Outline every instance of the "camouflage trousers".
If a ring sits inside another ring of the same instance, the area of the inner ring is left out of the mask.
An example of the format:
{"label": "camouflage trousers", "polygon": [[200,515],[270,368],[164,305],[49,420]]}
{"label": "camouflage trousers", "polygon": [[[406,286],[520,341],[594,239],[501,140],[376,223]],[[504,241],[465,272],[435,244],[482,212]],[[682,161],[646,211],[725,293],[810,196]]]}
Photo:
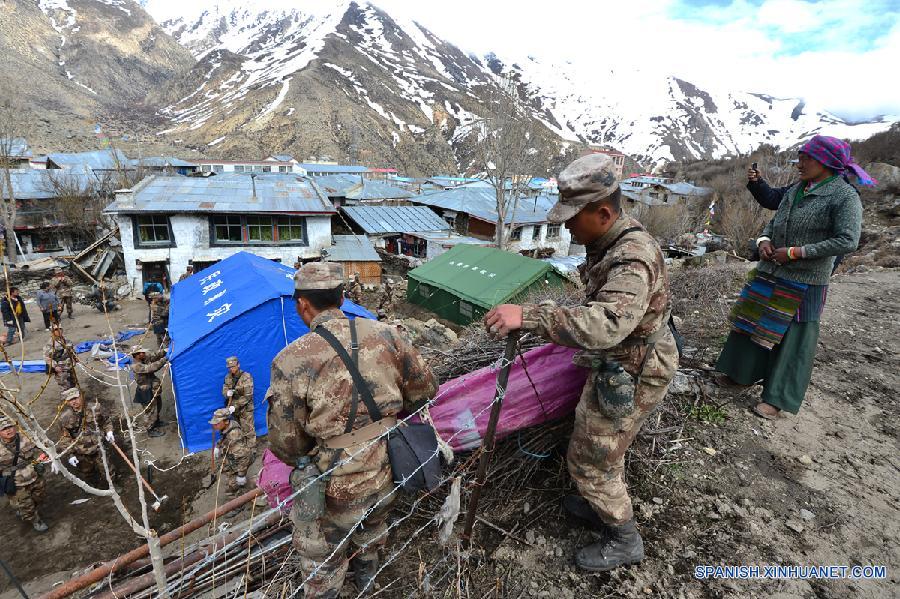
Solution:
{"label": "camouflage trousers", "polygon": [[256,450],[257,439],[255,427],[254,413],[252,409],[243,409],[235,412],[234,417],[240,425],[247,446],[254,454]]}
{"label": "camouflage trousers", "polygon": [[54,377],[56,382],[62,391],[67,390],[76,386],[75,376],[73,370],[67,368],[63,368],[58,371],[54,372]]}
{"label": "camouflage trousers", "polygon": [[162,406],[162,391],[160,383],[149,388],[148,395],[152,395],[152,400],[146,406],[139,403],[135,402],[133,415],[135,427],[144,431],[151,429],[155,423],[159,420]]}
{"label": "camouflage trousers", "polygon": [[60,297],[60,316],[64,310],[66,311],[69,318],[73,318],[74,305],[72,296],[68,296],[64,297]]}
{"label": "camouflage trousers", "polygon": [[18,487],[15,495],[9,497],[10,505],[19,512],[23,520],[27,522],[33,522],[36,518],[38,514],[38,506],[44,501],[45,493],[45,485],[42,477],[39,476],[30,484]]}
{"label": "camouflage trousers", "polygon": [[[339,502],[331,497],[326,497],[326,513],[317,520],[309,522],[293,520],[293,544],[299,556],[300,571],[304,580],[309,579],[304,585],[305,597],[332,599],[339,596],[349,567],[350,549],[354,559],[362,561],[376,560],[379,548],[385,544],[387,537],[387,518],[395,497],[392,483],[378,493],[362,498]],[[367,515],[370,508],[377,504],[374,510]],[[361,519],[363,524],[356,526]]]}
{"label": "camouflage trousers", "polygon": [[[72,453],[78,460],[78,465],[75,467],[81,479],[90,483],[98,483],[106,481],[102,458],[99,449],[96,453],[86,454]],[[112,463],[108,460],[111,477],[114,473]]]}
{"label": "camouflage trousers", "polygon": [[580,493],[605,523],[617,525],[633,519],[633,508],[624,479],[624,456],[647,417],[666,396],[668,386],[656,386],[643,383],[636,388],[633,406],[610,406],[595,392],[593,374],[588,380],[576,409],[574,429],[569,444],[567,458],[568,470]]}

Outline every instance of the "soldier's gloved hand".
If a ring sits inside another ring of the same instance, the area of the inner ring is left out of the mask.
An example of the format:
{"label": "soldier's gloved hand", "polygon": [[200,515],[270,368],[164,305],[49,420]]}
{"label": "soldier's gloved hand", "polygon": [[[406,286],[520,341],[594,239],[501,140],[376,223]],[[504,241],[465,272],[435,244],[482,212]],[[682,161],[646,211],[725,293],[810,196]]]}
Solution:
{"label": "soldier's gloved hand", "polygon": [[114,435],[112,431],[108,431],[105,436],[106,440],[111,444],[114,444],[115,440]]}
{"label": "soldier's gloved hand", "polygon": [[51,460],[51,473],[54,474],[59,474],[60,472],[59,466],[57,465],[57,461],[53,460],[52,462]]}
{"label": "soldier's gloved hand", "polygon": [[74,467],[77,467],[79,461],[76,456],[71,456],[68,461],[69,464]]}
{"label": "soldier's gloved hand", "polygon": [[229,390],[226,392],[226,396],[230,398],[233,397],[234,393],[234,390]]}
{"label": "soldier's gloved hand", "polygon": [[231,405],[232,406],[228,406],[228,409],[230,414],[234,414],[236,410],[235,406]]}
{"label": "soldier's gloved hand", "polygon": [[237,486],[245,486],[247,482],[247,481],[246,477],[242,476],[238,476],[235,478],[235,482]]}
{"label": "soldier's gloved hand", "polygon": [[218,459],[220,455],[220,449],[217,445],[214,449],[214,457]]}

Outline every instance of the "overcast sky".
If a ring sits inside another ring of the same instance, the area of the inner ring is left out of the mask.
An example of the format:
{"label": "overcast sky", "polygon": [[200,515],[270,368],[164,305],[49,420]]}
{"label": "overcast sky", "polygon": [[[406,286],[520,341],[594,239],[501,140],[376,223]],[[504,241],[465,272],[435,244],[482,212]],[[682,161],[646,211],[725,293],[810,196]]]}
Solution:
{"label": "overcast sky", "polygon": [[[803,97],[811,104],[850,119],[865,119],[881,114],[900,115],[900,0],[543,0],[373,0],[375,6],[413,18],[462,50],[483,54],[490,51],[511,59],[529,55],[550,60],[567,60],[586,69],[612,61],[622,69],[638,65],[643,72],[676,75],[702,86],[766,93],[781,97]],[[154,4],[171,4],[177,14],[179,0],[149,0]],[[299,9],[311,1],[318,3],[330,0],[296,0]],[[282,8],[286,0],[271,0]],[[266,0],[257,0],[255,7],[266,5]]]}

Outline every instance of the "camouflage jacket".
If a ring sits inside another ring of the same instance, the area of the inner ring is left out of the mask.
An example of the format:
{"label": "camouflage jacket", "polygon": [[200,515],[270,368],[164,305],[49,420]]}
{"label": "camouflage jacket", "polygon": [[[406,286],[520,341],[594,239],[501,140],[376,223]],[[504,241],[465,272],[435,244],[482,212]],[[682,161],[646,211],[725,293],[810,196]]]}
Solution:
{"label": "camouflage jacket", "polygon": [[50,285],[52,290],[56,293],[59,298],[68,298],[73,296],[73,282],[71,278],[67,276],[61,277],[52,277]]}
{"label": "camouflage jacket", "polygon": [[156,375],[156,372],[163,368],[166,363],[166,355],[164,351],[147,353],[147,362],[134,361],[132,367],[135,377],[135,381],[139,387],[155,386],[159,384],[159,380]]}
{"label": "camouflage jacket", "polygon": [[64,369],[71,369],[73,365],[71,355],[62,342],[51,340],[51,342],[45,345],[43,349],[43,357],[45,362],[50,366],[51,370],[58,366]]}
{"label": "camouflage jacket", "polygon": [[361,302],[363,291],[362,287],[360,283],[354,281],[351,283],[347,292],[347,297],[353,302],[358,304]]}
{"label": "camouflage jacket", "polygon": [[[20,487],[32,484],[37,478],[37,473],[34,467],[39,455],[39,450],[31,440],[19,433],[18,438],[20,443],[19,454],[15,471],[15,484]],[[0,440],[0,474],[7,476],[12,475],[12,467],[15,455],[16,439],[14,438],[9,444]]]}
{"label": "camouflage jacket", "polygon": [[606,234],[588,246],[586,262],[580,269],[580,277],[585,286],[586,302],[584,306],[562,307],[547,304],[523,306],[523,330],[531,330],[560,345],[587,350],[576,357],[576,363],[586,365],[596,358],[610,358],[616,360],[632,375],[637,375],[648,346],[641,342],[657,330],[665,329],[665,333],[646,362],[641,380],[652,385],[666,386],[671,380],[677,367],[677,350],[666,320],[669,303],[669,289],[667,272],[661,251],[655,239],[642,229],[619,237],[625,229],[642,225],[623,213]]}
{"label": "camouflage jacket", "polygon": [[[292,464],[315,447],[317,463],[322,471],[327,469],[336,450],[326,449],[320,442],[344,433],[352,401],[353,380],[343,362],[323,337],[310,333],[293,342],[278,354],[272,363],[271,385],[267,394],[270,450],[285,463]],[[413,409],[419,403],[431,399],[437,388],[435,377],[417,350],[391,326],[368,319],[357,319],[359,354],[359,369],[370,386],[374,399],[384,416],[396,415],[402,408]],[[355,454],[354,459],[336,470],[326,490],[330,497],[345,499],[363,497],[378,491],[392,481],[386,441],[366,442],[359,448],[349,448],[341,455]],[[313,321],[310,328],[325,326],[346,348],[350,346],[349,321],[339,309],[321,312]],[[372,422],[361,397],[353,429],[360,428]]]}
{"label": "camouflage jacket", "polygon": [[85,402],[82,412],[77,412],[68,405],[62,412],[59,419],[61,435],[57,444],[60,451],[68,450],[77,455],[93,455],[99,453],[100,436],[113,430],[112,424],[109,419],[106,412],[95,399],[93,402]]}
{"label": "camouflage jacket", "polygon": [[233,472],[238,476],[245,476],[250,466],[253,450],[249,447],[239,424],[235,421],[231,421],[227,429],[223,432],[217,446],[218,446],[221,458],[225,461],[224,465],[225,469]]}
{"label": "camouflage jacket", "polygon": [[167,327],[169,319],[169,301],[163,301],[161,302],[152,304],[150,324],[155,327]]}
{"label": "camouflage jacket", "polygon": [[[241,371],[236,378],[229,372],[225,378],[222,390],[222,394],[226,401],[226,405],[233,405],[238,412],[253,406],[253,380],[250,373]],[[230,401],[227,395],[228,390],[234,390],[234,393]]]}

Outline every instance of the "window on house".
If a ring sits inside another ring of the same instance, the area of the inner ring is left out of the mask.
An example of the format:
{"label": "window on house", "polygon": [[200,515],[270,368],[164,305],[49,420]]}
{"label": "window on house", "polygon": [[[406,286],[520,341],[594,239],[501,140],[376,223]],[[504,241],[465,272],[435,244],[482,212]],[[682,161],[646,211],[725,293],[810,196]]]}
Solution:
{"label": "window on house", "polygon": [[449,217],[451,216],[444,216],[444,220],[448,223],[451,230],[455,229],[456,223],[456,218],[455,216]]}
{"label": "window on house", "polygon": [[433,291],[432,287],[426,284],[419,284],[418,289],[419,295],[427,298],[431,296]]}
{"label": "window on house", "polygon": [[219,173],[223,172],[224,170],[224,165],[220,164],[216,164],[212,165],[212,172]]}
{"label": "window on house", "polygon": [[474,314],[473,305],[470,303],[463,301],[459,301],[459,311],[461,316],[465,318],[473,318]]}
{"label": "window on house", "polygon": [[285,242],[291,241],[301,243],[305,243],[304,227],[306,218],[293,216],[283,216],[277,218],[278,236],[278,241]]}
{"label": "window on house", "polygon": [[271,172],[271,166],[262,166],[262,172]]}
{"label": "window on house", "polygon": [[273,242],[275,239],[275,223],[273,218],[266,216],[247,216],[247,223],[248,241],[253,242]]}
{"label": "window on house", "polygon": [[279,166],[278,168],[278,172],[283,173],[285,173],[290,172],[288,166]]}
{"label": "window on house", "polygon": [[61,251],[63,249],[59,235],[55,232],[47,231],[36,231],[31,234],[32,248],[33,252],[37,253]]}
{"label": "window on house", "polygon": [[548,225],[547,228],[546,240],[556,240],[560,239],[561,233],[561,225]]}
{"label": "window on house", "polygon": [[212,166],[207,164],[203,164],[200,168],[201,172],[211,172],[212,170]]}
{"label": "window on house", "polygon": [[213,225],[214,241],[217,243],[239,243],[243,242],[241,217],[236,215],[221,215],[213,217]]}
{"label": "window on house", "polygon": [[142,215],[136,217],[137,239],[139,245],[167,245],[171,243],[171,236],[168,217],[161,215]]}
{"label": "window on house", "polygon": [[242,165],[235,165],[234,168],[234,172],[238,173],[242,173],[245,172],[245,167]]}
{"label": "window on house", "polygon": [[512,230],[510,237],[510,241],[519,241],[522,239],[523,227],[517,227]]}
{"label": "window on house", "polygon": [[537,240],[539,239],[539,235],[540,227],[538,226],[533,226],[531,231],[531,239],[532,241]]}

